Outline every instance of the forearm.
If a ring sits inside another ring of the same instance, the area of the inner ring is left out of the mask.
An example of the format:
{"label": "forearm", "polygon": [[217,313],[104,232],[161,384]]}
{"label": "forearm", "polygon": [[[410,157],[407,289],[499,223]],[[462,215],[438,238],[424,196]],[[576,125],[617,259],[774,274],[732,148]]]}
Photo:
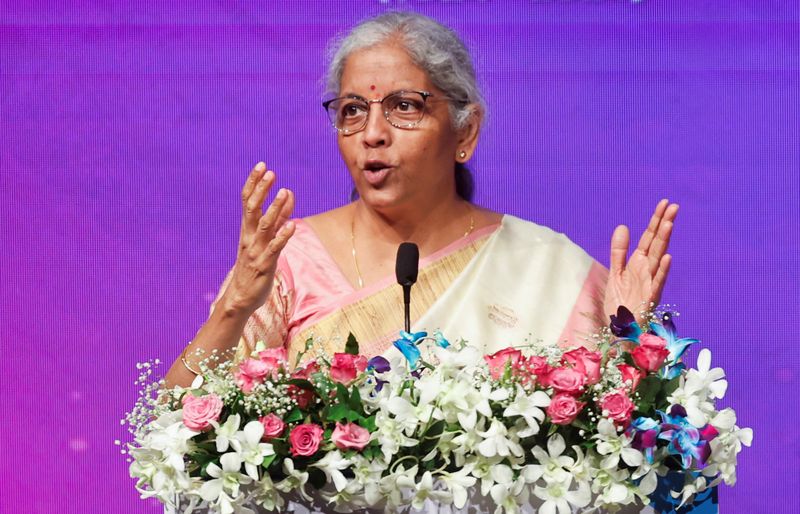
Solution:
{"label": "forearm", "polygon": [[167,387],[172,387],[178,385],[186,387],[191,384],[196,375],[189,368],[198,371],[199,361],[209,356],[215,351],[224,358],[231,358],[235,351],[250,313],[234,306],[223,296],[218,302],[208,319],[199,330],[187,349],[181,353],[171,366],[165,378]]}

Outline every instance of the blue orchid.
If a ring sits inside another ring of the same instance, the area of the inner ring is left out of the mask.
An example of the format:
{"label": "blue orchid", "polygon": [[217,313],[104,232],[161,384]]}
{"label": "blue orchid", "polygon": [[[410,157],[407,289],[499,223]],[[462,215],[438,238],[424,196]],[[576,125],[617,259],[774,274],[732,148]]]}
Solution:
{"label": "blue orchid", "polygon": [[686,411],[681,405],[674,405],[668,414],[657,410],[662,419],[661,430],[658,439],[669,441],[667,449],[669,453],[680,457],[683,469],[689,469],[694,460],[699,468],[703,468],[711,452],[708,442],[710,433],[708,435],[690,423],[686,418]]}
{"label": "blue orchid", "polygon": [[611,331],[614,335],[623,340],[629,340],[638,343],[638,338],[643,332],[631,311],[624,306],[620,305],[617,310],[617,314],[609,316],[611,321],[610,326]]}
{"label": "blue orchid", "polygon": [[411,369],[415,370],[421,357],[421,353],[417,345],[419,341],[427,336],[427,332],[421,332],[411,333],[404,331],[400,331],[400,338],[394,341],[394,345],[404,356],[408,362]]}
{"label": "blue orchid", "polygon": [[440,331],[436,331],[434,334],[434,338],[437,345],[443,348],[446,348],[450,346],[450,342],[446,339]]}
{"label": "blue orchid", "polygon": [[647,417],[640,417],[633,421],[627,430],[627,435],[634,437],[630,445],[636,449],[644,452],[647,461],[652,464],[654,461],[654,454],[660,429],[659,423],[655,420]]}
{"label": "blue orchid", "polygon": [[[691,338],[679,338],[673,321],[672,313],[666,312],[662,314],[662,324],[652,323],[649,326],[651,331],[666,341],[666,347],[669,353],[667,358],[668,362],[675,363],[681,358],[690,345],[697,343],[700,340]],[[679,369],[674,375],[675,376],[681,373]]]}

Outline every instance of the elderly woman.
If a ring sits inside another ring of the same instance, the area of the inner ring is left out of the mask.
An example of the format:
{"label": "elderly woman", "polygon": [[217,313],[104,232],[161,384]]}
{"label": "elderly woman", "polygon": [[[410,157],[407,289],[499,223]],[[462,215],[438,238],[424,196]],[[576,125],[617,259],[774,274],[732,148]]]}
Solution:
{"label": "elderly woman", "polygon": [[237,258],[204,325],[167,374],[168,383],[188,385],[197,371],[198,354],[248,352],[260,341],[270,347],[284,346],[295,356],[311,337],[316,347],[330,353],[341,350],[350,331],[356,336],[365,355],[386,353],[402,324],[402,293],[393,276],[398,243],[412,241],[420,247],[420,272],[412,304],[413,329],[441,330],[449,338],[463,338],[489,352],[510,343],[534,339],[583,342],[622,304],[636,312],[643,302],[658,301],[670,264],[667,247],[678,206],[661,200],[630,259],[628,228],[618,226],[611,239],[610,271],[604,268],[563,235],[521,219],[480,208],[471,202],[472,184],[466,165],[477,147],[485,108],[468,51],[455,33],[429,18],[414,13],[388,13],[361,23],[337,43],[328,72],[328,85],[333,98],[323,103],[337,132],[338,147],[358,193],[356,201],[306,219],[290,220],[295,202],[292,192],[282,188],[262,215],[262,207],[277,178],[262,162],[253,168],[242,190],[243,212]]}

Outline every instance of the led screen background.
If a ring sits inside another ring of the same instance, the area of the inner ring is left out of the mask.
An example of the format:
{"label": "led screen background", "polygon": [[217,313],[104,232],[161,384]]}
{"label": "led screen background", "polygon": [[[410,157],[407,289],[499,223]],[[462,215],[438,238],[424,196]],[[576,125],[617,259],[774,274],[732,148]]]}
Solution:
{"label": "led screen background", "polygon": [[738,487],[721,489],[722,512],[787,513],[800,511],[800,478],[798,310],[799,39],[797,2],[790,1],[560,1],[78,2],[19,2],[4,2],[0,16],[1,307],[2,459],[0,505],[2,512],[139,513],[160,511],[155,504],[138,500],[123,457],[112,441],[125,435],[118,420],[135,400],[135,363],[157,357],[171,362],[205,318],[211,300],[235,256],[241,184],[254,163],[263,159],[297,195],[299,217],[346,203],[351,186],[320,104],[325,42],[363,17],[391,8],[413,9],[433,16],[462,33],[473,51],[490,110],[474,161],[478,204],[540,223],[564,233],[606,265],[609,239],[615,225],[629,223],[637,238],[658,198],[667,197],[682,205],[671,249],[675,259],[664,299],[680,307],[679,331],[702,339],[731,381],[725,404],[736,407],[741,425],[755,428],[755,446],[742,454]]}

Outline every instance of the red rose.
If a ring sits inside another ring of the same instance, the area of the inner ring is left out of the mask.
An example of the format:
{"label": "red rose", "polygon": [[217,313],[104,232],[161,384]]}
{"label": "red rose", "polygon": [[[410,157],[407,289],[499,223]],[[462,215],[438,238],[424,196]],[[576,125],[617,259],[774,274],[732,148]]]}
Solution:
{"label": "red rose", "polygon": [[302,367],[295,370],[292,374],[292,378],[308,379],[315,373],[320,372],[320,367],[317,361],[313,360]]}
{"label": "red rose", "polygon": [[636,368],[627,364],[618,364],[617,366],[621,373],[623,382],[630,381],[631,383],[629,391],[632,392],[635,390],[644,374]]}
{"label": "red rose", "polygon": [[586,376],[579,371],[569,367],[555,368],[547,375],[547,385],[554,388],[558,392],[567,393],[573,395],[577,395],[582,392],[586,383]]}
{"label": "red rose", "polygon": [[264,427],[264,433],[262,437],[263,440],[269,440],[281,436],[285,429],[286,425],[282,419],[274,414],[271,413],[258,419],[259,421]]}
{"label": "red rose", "polygon": [[608,393],[601,399],[600,404],[603,416],[607,417],[619,425],[625,426],[629,423],[632,413],[635,407],[633,403],[624,390],[619,390]]}
{"label": "red rose", "polygon": [[659,348],[665,348],[667,344],[666,340],[660,337],[653,334],[645,333],[639,336],[639,344],[642,346],[649,346]]}
{"label": "red rose", "polygon": [[521,351],[510,347],[508,347],[492,354],[484,356],[484,360],[487,362],[492,378],[496,380],[500,378],[504,372],[507,364],[510,360],[512,367],[517,366],[522,356]]}
{"label": "red rose", "polygon": [[598,352],[591,351],[583,347],[579,347],[563,354],[563,360],[571,364],[574,368],[582,373],[586,376],[586,382],[589,386],[600,381],[600,374],[601,354]]}
{"label": "red rose", "polygon": [[552,369],[548,363],[546,357],[536,356],[531,356],[526,359],[524,365],[528,372],[536,376],[537,381],[544,387],[548,387],[548,375]]}
{"label": "red rose", "polygon": [[560,425],[567,425],[573,422],[580,413],[584,407],[586,403],[577,401],[572,395],[564,393],[557,393],[551,400],[551,402],[547,409],[547,414],[551,419],[552,423]]}
{"label": "red rose", "polygon": [[289,436],[290,450],[293,456],[310,456],[317,452],[324,432],[320,426],[308,423],[299,425],[292,429]]}
{"label": "red rose", "polygon": [[291,383],[288,387],[288,393],[290,398],[294,400],[297,404],[299,408],[303,409],[307,408],[310,403],[314,397],[315,393],[311,390],[301,388]]}
{"label": "red rose", "polygon": [[631,351],[631,355],[635,364],[641,369],[646,372],[654,372],[660,369],[669,353],[667,349],[662,347],[639,345]]}
{"label": "red rose", "polygon": [[330,376],[335,381],[346,385],[354,381],[358,374],[366,369],[368,360],[363,355],[355,355],[344,353],[335,353],[330,369]]}

